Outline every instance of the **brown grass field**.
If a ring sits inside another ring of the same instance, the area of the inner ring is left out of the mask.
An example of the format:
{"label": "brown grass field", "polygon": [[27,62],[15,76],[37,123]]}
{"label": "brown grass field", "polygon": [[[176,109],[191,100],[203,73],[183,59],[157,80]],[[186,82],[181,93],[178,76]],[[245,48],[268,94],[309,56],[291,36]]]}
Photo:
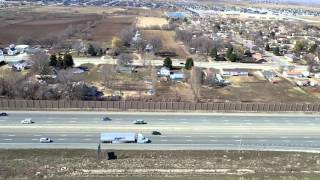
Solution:
{"label": "brown grass field", "polygon": [[253,76],[248,77],[231,77],[227,78],[232,84],[223,88],[207,88],[203,87],[201,91],[201,95],[202,99],[210,99],[218,101],[223,101],[227,100],[233,102],[257,102],[288,103],[292,103],[307,102],[314,103],[319,101],[319,99],[312,95],[296,87],[287,80],[283,79],[277,84],[273,84],[268,81],[264,80],[260,80]]}
{"label": "brown grass field", "polygon": [[95,15],[81,15],[79,16],[71,16],[68,18],[49,18],[45,20],[30,20],[26,19],[25,21],[21,22],[11,23],[6,25],[0,26],[0,44],[6,45],[10,43],[15,43],[20,36],[23,36],[35,38],[35,39],[40,38],[46,37],[47,35],[56,34],[62,33],[68,26],[72,24],[72,25],[85,24],[86,22],[95,20],[99,16]]}
{"label": "brown grass field", "polygon": [[123,29],[134,24],[135,22],[135,17],[131,16],[115,16],[110,14],[114,12],[121,12],[123,9],[113,9],[93,7],[85,8],[50,7],[43,7],[39,8],[29,8],[31,9],[21,8],[11,9],[0,11],[0,46],[6,46],[12,43],[16,43],[20,36],[31,37],[35,39],[40,39],[50,35],[57,35],[65,31],[66,28],[70,25],[77,25],[81,24],[86,25],[86,22],[100,20],[103,16],[104,18],[91,30],[92,40],[95,41],[103,42],[111,40],[112,36],[116,35]]}
{"label": "brown grass field", "polygon": [[110,16],[112,17],[107,17],[100,22],[93,31],[92,36],[92,40],[95,41],[103,42],[111,40],[113,36],[115,36],[123,29],[125,29],[133,25],[135,20],[135,17],[131,16]]}
{"label": "brown grass field", "polygon": [[145,39],[150,40],[153,38],[158,37],[161,39],[163,48],[161,49],[164,51],[170,51],[175,52],[177,53],[179,57],[184,58],[189,56],[190,54],[180,45],[175,41],[175,32],[171,31],[153,30],[143,30],[142,33],[142,35]]}
{"label": "brown grass field", "polygon": [[0,150],[0,179],[112,179],[135,180],[146,179],[169,180],[180,180],[199,179],[208,180],[215,179],[230,180],[249,179],[298,180],[303,179],[314,180],[319,179],[319,154],[313,154],[293,152],[270,152],[248,151],[141,151],[122,151],[118,150],[114,151],[118,157],[118,160],[106,160],[106,150],[102,150],[102,156],[100,160],[96,160],[96,150],[76,150],[66,149],[62,150],[54,149],[50,150],[42,149],[28,150]]}
{"label": "brown grass field", "polygon": [[162,27],[164,25],[168,25],[168,21],[164,18],[150,17],[138,17],[137,23],[137,27],[140,28],[144,28],[148,27],[157,26]]}

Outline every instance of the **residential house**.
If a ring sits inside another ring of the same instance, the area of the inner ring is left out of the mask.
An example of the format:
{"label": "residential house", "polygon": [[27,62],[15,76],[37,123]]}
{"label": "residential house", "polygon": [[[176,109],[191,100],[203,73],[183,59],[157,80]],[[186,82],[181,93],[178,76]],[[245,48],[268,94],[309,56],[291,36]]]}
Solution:
{"label": "residential house", "polygon": [[291,78],[302,78],[307,77],[309,76],[309,72],[306,71],[304,72],[297,70],[287,70],[289,71],[284,71],[283,73],[284,77]]}
{"label": "residential house", "polygon": [[158,75],[163,76],[170,76],[170,70],[168,68],[164,67],[162,67],[158,73]]}
{"label": "residential house", "polygon": [[177,72],[177,73],[170,74],[170,79],[174,81],[184,81],[185,77],[184,73]]}
{"label": "residential house", "polygon": [[124,66],[117,66],[115,69],[115,70],[117,73],[121,73],[132,74],[135,70],[135,68],[134,67]]}
{"label": "residential house", "polygon": [[314,76],[315,78],[320,79],[320,73],[315,73]]}
{"label": "residential house", "polygon": [[16,45],[15,48],[16,49],[18,53],[22,53],[27,52],[25,51],[31,47],[28,45]]}
{"label": "residential house", "polygon": [[31,66],[31,64],[24,60],[20,61],[19,62],[12,65],[12,69],[16,71],[21,71],[25,69],[29,69]]}
{"label": "residential house", "polygon": [[252,53],[252,58],[254,63],[263,63],[267,62],[263,57],[261,53],[254,53],[253,55]]}
{"label": "residential house", "polygon": [[152,52],[153,51],[153,47],[152,44],[147,44],[145,48],[145,51],[148,52]]}
{"label": "residential house", "polygon": [[17,54],[18,53],[17,49],[16,49],[14,44],[12,44],[7,48],[5,49],[8,51],[6,51],[8,55],[12,56]]}

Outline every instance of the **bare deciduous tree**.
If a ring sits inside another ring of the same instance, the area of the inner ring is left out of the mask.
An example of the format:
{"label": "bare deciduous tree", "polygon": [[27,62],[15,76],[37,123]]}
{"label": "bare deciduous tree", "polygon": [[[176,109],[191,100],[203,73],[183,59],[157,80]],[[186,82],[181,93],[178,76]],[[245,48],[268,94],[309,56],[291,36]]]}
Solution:
{"label": "bare deciduous tree", "polygon": [[52,70],[49,64],[49,57],[46,53],[42,52],[39,52],[32,55],[31,56],[30,60],[32,61],[32,65],[31,69],[33,73],[37,73],[41,75],[46,75],[51,74]]}
{"label": "bare deciduous tree", "polygon": [[152,45],[154,53],[155,52],[159,52],[161,50],[162,46],[162,42],[160,38],[154,38],[152,39],[151,39],[149,43]]}
{"label": "bare deciduous tree", "polygon": [[200,92],[202,83],[202,72],[200,68],[198,67],[193,67],[191,71],[191,86],[193,90],[195,98],[195,101],[199,101],[198,100],[200,96]]}
{"label": "bare deciduous tree", "polygon": [[117,64],[121,66],[124,66],[131,65],[132,61],[133,58],[131,54],[123,53],[118,56]]}
{"label": "bare deciduous tree", "polygon": [[135,34],[135,29],[133,27],[129,27],[131,28],[123,29],[121,32],[120,30],[119,37],[120,38],[122,43],[124,44],[122,45],[129,46],[131,42],[133,37]]}

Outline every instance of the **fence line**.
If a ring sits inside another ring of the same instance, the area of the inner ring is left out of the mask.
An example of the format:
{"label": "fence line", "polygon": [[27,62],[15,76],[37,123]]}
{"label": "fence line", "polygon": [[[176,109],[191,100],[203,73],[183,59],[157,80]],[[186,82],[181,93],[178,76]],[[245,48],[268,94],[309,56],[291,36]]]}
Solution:
{"label": "fence line", "polygon": [[158,111],[206,111],[241,112],[308,112],[320,112],[320,104],[291,104],[269,103],[206,103],[172,102],[154,102],[132,101],[73,101],[61,100],[57,101],[43,100],[18,100],[0,99],[0,109],[5,110],[57,110],[88,109],[92,109],[113,110],[118,111],[123,110],[135,110]]}

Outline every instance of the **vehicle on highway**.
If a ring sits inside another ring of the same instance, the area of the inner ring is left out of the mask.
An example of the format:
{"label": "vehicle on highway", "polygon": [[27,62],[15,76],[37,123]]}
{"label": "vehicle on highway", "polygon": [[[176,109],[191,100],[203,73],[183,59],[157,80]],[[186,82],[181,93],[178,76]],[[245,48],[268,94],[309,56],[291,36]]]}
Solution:
{"label": "vehicle on highway", "polygon": [[132,122],[134,123],[132,124],[146,124],[148,123],[143,120],[136,120]]}
{"label": "vehicle on highway", "polygon": [[27,118],[23,120],[22,119],[21,124],[30,124],[35,123],[29,118]]}
{"label": "vehicle on highway", "polygon": [[142,135],[142,134],[139,133],[137,136],[137,143],[140,144],[151,143],[151,140],[150,140]]}
{"label": "vehicle on highway", "polygon": [[161,135],[161,132],[157,131],[152,131],[152,135]]}
{"label": "vehicle on highway", "polygon": [[9,115],[5,112],[1,112],[3,113],[0,113],[0,116],[7,116]]}
{"label": "vehicle on highway", "polygon": [[42,138],[40,138],[40,143],[49,143],[53,142],[50,138],[44,137]]}
{"label": "vehicle on highway", "polygon": [[142,134],[128,133],[101,133],[100,137],[100,141],[103,143],[110,143],[114,144],[127,143],[136,143],[141,144],[148,143],[152,142],[147,138],[145,138]]}
{"label": "vehicle on highway", "polygon": [[102,120],[105,121],[112,121],[112,119],[108,117],[103,117]]}

